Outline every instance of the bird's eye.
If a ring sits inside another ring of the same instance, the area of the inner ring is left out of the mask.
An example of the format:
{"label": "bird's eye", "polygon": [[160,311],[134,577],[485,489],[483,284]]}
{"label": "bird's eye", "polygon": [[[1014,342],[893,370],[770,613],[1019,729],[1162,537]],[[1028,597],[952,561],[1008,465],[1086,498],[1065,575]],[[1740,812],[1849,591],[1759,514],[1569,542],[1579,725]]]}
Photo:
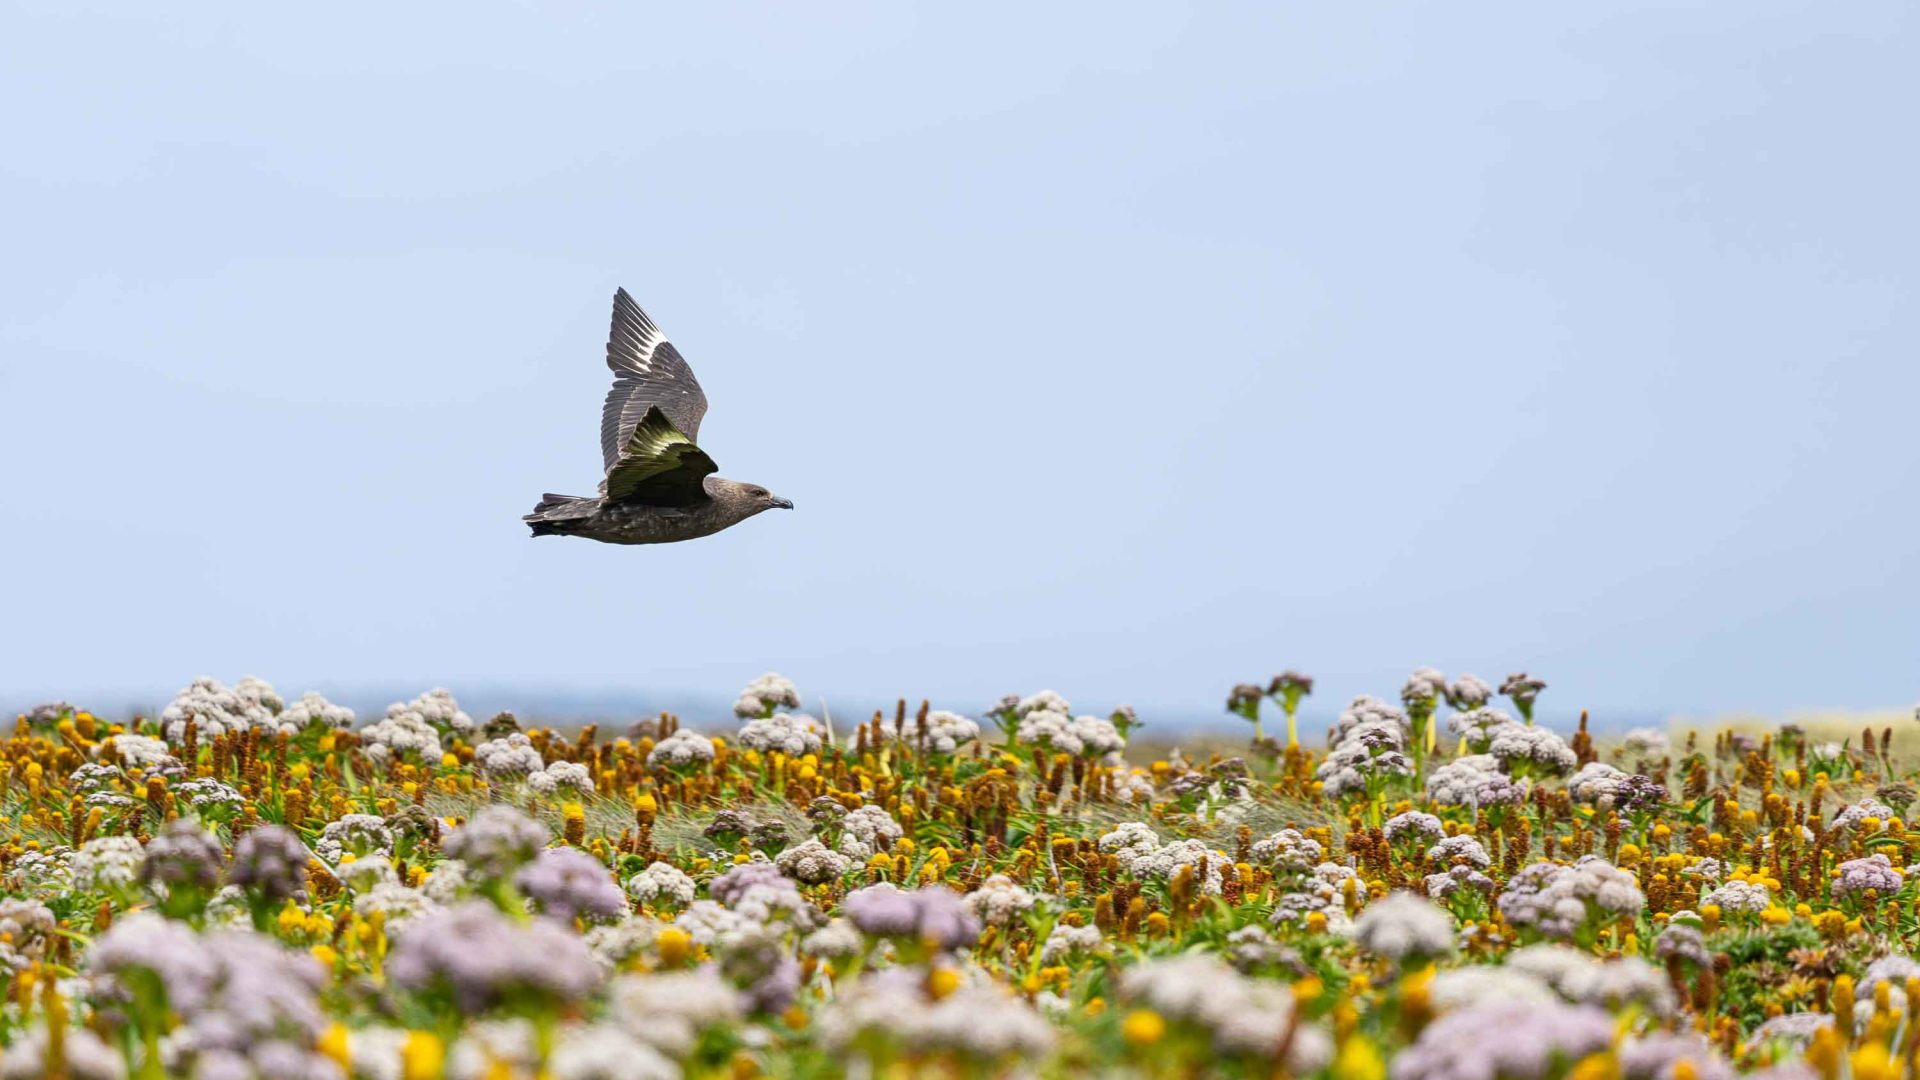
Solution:
{"label": "bird's eye", "polygon": [[755,488],[752,493],[754,497],[759,498],[767,497],[769,493],[765,490]]}

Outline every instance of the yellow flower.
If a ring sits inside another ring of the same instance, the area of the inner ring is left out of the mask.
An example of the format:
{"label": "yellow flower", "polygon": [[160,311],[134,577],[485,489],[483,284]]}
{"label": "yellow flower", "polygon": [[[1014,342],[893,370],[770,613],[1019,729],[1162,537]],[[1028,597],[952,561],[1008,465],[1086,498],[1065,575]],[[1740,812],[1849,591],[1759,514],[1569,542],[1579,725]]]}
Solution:
{"label": "yellow flower", "polygon": [[1855,1050],[1851,1056],[1852,1074],[1853,1080],[1900,1080],[1902,1070],[1899,1064],[1892,1059],[1886,1047],[1877,1041],[1871,1041]]}
{"label": "yellow flower", "polygon": [[959,988],[961,980],[959,972],[954,969],[942,967],[930,971],[926,978],[926,988],[928,995],[936,1000],[944,999]]}
{"label": "yellow flower", "polygon": [[1342,1044],[1333,1064],[1332,1075],[1338,1080],[1385,1080],[1387,1074],[1385,1061],[1378,1048],[1366,1036],[1355,1034]]}
{"label": "yellow flower", "polygon": [[348,1028],[337,1022],[330,1025],[322,1034],[317,1042],[319,1052],[339,1065],[343,1071],[349,1069],[351,1065]]}
{"label": "yellow flower", "polygon": [[1137,1009],[1130,1012],[1122,1021],[1122,1035],[1130,1045],[1139,1046],[1151,1045],[1161,1040],[1166,1034],[1166,1021],[1155,1011],[1148,1009]]}
{"label": "yellow flower", "polygon": [[338,954],[331,946],[323,943],[313,946],[310,951],[313,956],[321,962],[324,967],[331,969],[336,965]]}
{"label": "yellow flower", "polygon": [[402,1048],[403,1080],[439,1080],[443,1075],[445,1056],[445,1048],[441,1039],[432,1033],[423,1031],[410,1031]]}
{"label": "yellow flower", "polygon": [[679,967],[690,957],[692,949],[692,938],[687,932],[676,927],[669,926],[660,930],[654,940],[664,967]]}

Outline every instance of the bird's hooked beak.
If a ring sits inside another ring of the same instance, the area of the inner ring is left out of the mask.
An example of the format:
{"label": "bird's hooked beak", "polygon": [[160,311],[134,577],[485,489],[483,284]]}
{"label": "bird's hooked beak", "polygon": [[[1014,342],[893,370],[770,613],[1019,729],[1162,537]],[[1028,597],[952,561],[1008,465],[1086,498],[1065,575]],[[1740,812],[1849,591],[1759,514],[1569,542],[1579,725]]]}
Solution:
{"label": "bird's hooked beak", "polygon": [[784,498],[774,497],[771,503],[772,507],[782,509],[790,510],[795,507],[792,501]]}

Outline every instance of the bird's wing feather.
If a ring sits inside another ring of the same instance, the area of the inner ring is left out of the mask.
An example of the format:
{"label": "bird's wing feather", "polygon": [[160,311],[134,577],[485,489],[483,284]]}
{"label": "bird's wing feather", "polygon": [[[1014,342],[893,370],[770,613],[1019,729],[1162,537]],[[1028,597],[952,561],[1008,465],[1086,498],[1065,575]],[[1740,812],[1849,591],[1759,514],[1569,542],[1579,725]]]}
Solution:
{"label": "bird's wing feather", "polygon": [[611,470],[619,460],[632,433],[650,408],[659,408],[675,428],[690,441],[697,439],[699,425],[708,403],[689,365],[624,288],[616,290],[606,361],[616,377],[604,403],[601,432],[604,468]]}
{"label": "bird's wing feather", "polygon": [[666,507],[686,507],[708,500],[703,481],[718,468],[711,458],[674,425],[661,407],[654,405],[647,409],[622,447],[622,453],[603,482],[604,498],[610,503],[636,503]]}

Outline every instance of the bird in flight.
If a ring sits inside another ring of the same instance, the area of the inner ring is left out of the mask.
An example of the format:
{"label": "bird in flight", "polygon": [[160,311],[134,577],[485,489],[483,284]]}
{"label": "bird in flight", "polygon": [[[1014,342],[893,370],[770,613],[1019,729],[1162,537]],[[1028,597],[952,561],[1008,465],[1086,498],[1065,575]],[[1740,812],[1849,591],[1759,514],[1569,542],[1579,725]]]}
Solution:
{"label": "bird in flight", "polygon": [[761,486],[715,477],[716,464],[695,442],[708,402],[686,361],[624,289],[616,291],[606,359],[615,376],[602,412],[601,445],[606,475],[595,498],[545,494],[525,520],[534,536],[571,535],[614,544],[668,543],[708,536],[772,508],[792,509],[794,504]]}

